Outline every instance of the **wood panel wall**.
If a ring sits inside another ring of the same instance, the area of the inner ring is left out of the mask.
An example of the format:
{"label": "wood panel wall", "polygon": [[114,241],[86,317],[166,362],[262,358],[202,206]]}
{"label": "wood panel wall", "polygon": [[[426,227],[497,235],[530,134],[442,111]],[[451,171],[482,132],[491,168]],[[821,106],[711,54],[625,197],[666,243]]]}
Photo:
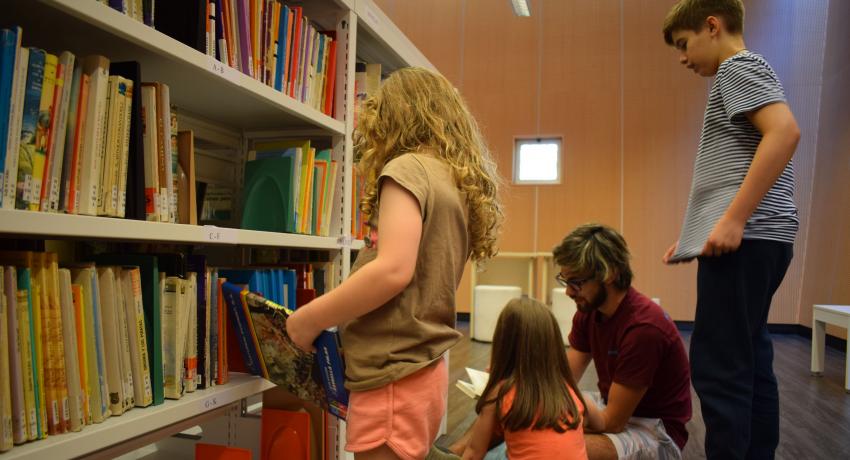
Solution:
{"label": "wood panel wall", "polygon": [[[803,264],[802,287],[799,315],[799,323],[811,327],[813,304],[837,304],[850,305],[850,109],[850,30],[846,25],[846,19],[850,17],[850,2],[842,0],[830,0],[829,4],[828,27],[823,63],[822,84],[812,198],[809,213],[810,217],[807,242]],[[845,330],[829,327],[827,332],[847,338]]]}
{"label": "wood panel wall", "polygon": [[[574,226],[589,221],[602,222],[623,231],[632,251],[636,287],[652,297],[657,297],[675,320],[694,319],[696,264],[668,267],[659,262],[662,254],[677,237],[686,206],[697,142],[710,81],[680,68],[675,53],[662,42],[661,25],[671,0],[531,0],[532,18],[515,18],[507,1],[479,0],[436,0],[432,1],[376,0],[379,6],[462,92],[481,125],[506,181],[511,177],[513,138],[526,135],[556,135],[564,137],[563,183],[550,186],[504,186],[507,221],[501,244],[503,251],[522,252],[548,251]],[[837,29],[838,17],[846,18],[849,3],[838,0],[747,0],[746,36],[749,48],[766,56],[782,79],[791,105],[804,133],[795,158],[798,202],[802,223],[791,268],[775,299],[769,322],[810,324],[811,304],[826,298],[833,303],[850,303],[850,237],[848,213],[839,208],[850,199],[847,125],[847,31]],[[468,272],[458,292],[458,311],[469,310]],[[844,256],[835,256],[834,248],[842,248]]]}

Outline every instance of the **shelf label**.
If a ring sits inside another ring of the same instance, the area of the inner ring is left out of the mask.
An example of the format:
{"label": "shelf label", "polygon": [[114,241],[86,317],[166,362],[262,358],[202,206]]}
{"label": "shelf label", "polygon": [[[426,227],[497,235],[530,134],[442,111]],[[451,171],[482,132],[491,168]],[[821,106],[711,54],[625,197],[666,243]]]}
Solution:
{"label": "shelf label", "polygon": [[377,28],[380,24],[380,20],[378,15],[377,14],[372,8],[367,6],[365,14],[367,21],[373,25],[373,27]]}
{"label": "shelf label", "polygon": [[237,235],[238,229],[220,227],[212,225],[205,225],[203,228],[203,238],[205,242],[224,244],[237,244]]}
{"label": "shelf label", "polygon": [[208,55],[208,67],[209,71],[226,79],[232,82],[237,82],[239,76],[239,72],[226,64]]}
{"label": "shelf label", "polygon": [[217,408],[219,405],[218,397],[216,396],[212,396],[203,400],[203,409],[206,410],[211,410]]}

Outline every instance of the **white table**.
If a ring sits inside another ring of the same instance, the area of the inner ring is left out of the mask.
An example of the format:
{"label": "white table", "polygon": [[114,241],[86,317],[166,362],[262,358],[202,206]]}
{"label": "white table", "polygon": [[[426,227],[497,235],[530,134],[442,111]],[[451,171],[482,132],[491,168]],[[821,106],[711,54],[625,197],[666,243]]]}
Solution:
{"label": "white table", "polygon": [[[815,304],[813,310],[812,341],[811,370],[814,375],[822,375],[824,367],[825,341],[825,331],[827,323],[847,329],[850,333],[850,305],[819,305]],[[845,391],[850,393],[850,337],[848,337],[846,354],[845,371]]]}

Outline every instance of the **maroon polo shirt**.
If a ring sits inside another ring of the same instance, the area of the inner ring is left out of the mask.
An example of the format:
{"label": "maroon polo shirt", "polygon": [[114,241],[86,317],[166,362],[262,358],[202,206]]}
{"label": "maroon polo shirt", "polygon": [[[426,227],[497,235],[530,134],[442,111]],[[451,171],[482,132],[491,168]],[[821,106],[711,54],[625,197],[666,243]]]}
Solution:
{"label": "maroon polo shirt", "polygon": [[692,416],[691,401],[689,363],[681,338],[673,321],[659,306],[633,288],[629,288],[625,297],[612,317],[606,318],[597,311],[587,313],[577,312],[574,317],[572,330],[569,336],[569,343],[577,351],[592,354],[599,380],[598,387],[606,404],[612,381],[630,387],[649,387],[632,416],[661,419],[667,432],[682,450],[689,436],[684,426]]}

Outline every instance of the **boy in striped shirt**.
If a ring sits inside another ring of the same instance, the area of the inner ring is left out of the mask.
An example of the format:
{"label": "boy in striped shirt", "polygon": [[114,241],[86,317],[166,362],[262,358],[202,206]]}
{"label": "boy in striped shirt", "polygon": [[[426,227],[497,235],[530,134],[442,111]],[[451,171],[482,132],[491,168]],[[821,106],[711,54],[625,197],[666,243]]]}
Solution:
{"label": "boy in striped shirt", "polygon": [[799,222],[793,197],[794,173],[791,161],[800,135],[794,116],[787,105],[780,80],[763,57],[746,49],[743,36],[744,8],[741,0],[680,0],[668,13],[663,30],[665,42],[678,50],[679,62],[702,77],[715,77],[707,102],[687,211],[679,240],[664,254],[663,261],[669,264],[698,259],[696,316],[690,351],[692,382],[699,396],[706,428],[705,446],[707,458],[773,458],[779,439],[779,409],[777,383],[772,369],[773,351],[766,324],[772,296],[781,283],[793,254],[793,245]]}

